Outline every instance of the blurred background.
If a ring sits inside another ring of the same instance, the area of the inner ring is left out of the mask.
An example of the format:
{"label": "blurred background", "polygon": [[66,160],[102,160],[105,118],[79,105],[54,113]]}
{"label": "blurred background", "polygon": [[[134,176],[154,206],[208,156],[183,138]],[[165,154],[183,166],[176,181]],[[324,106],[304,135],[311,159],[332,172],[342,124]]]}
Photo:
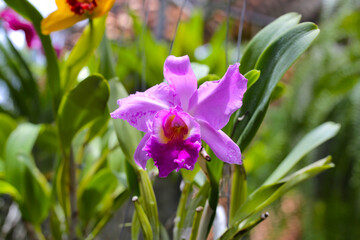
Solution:
{"label": "blurred background", "polygon": [[[251,232],[247,239],[279,239],[283,240],[302,239],[316,240],[329,239],[360,239],[360,15],[360,0],[247,0],[240,52],[254,35],[266,25],[283,14],[294,11],[303,15],[301,21],[312,21],[318,24],[321,32],[313,45],[283,77],[278,94],[274,97],[264,122],[251,146],[243,153],[250,191],[262,183],[304,134],[325,121],[333,121],[341,124],[340,134],[307,157],[305,164],[325,156],[321,152],[331,153],[336,167],[290,192],[269,209],[270,217]],[[130,93],[163,82],[162,72],[164,60],[168,55],[171,42],[175,37],[172,54],[178,56],[187,54],[205,72],[222,76],[228,64],[236,61],[238,30],[244,0],[117,0],[107,19],[107,36],[111,43],[110,48],[115,57],[114,62],[116,74]],[[0,111],[18,119],[31,114],[6,83],[6,78],[16,82],[16,76],[6,68],[9,61],[6,50],[6,35],[29,64],[34,75],[40,79],[44,74],[44,59],[39,48],[29,48],[23,31],[10,30],[4,18],[0,17]],[[179,188],[180,176],[176,173],[165,179],[156,178],[155,187],[161,222],[171,230],[180,193]],[[10,198],[3,195],[0,199],[0,239],[26,239],[24,227],[14,209]],[[80,22],[72,28],[52,33],[53,44],[58,50],[60,62],[65,59],[79,37],[86,23]],[[127,203],[126,210],[120,210],[104,229],[98,239],[126,239],[127,228],[120,224],[131,221],[132,205]],[[31,2],[45,17],[57,8],[54,0],[31,0]],[[81,72],[79,78],[85,77],[96,70],[99,63],[99,55],[94,55],[87,66]],[[33,122],[52,122],[50,104],[48,110],[29,118]],[[36,162],[43,173],[51,172],[52,164],[45,160]],[[0,2],[1,11],[6,8],[5,3]],[[182,21],[176,29],[179,17]]]}

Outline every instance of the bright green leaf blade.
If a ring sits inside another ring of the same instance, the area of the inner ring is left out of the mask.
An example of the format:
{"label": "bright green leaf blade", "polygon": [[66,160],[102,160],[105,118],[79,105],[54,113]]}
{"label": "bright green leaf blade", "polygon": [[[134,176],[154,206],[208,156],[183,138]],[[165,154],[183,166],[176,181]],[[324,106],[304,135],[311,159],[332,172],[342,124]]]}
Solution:
{"label": "bright green leaf blade", "polygon": [[275,39],[297,24],[300,20],[301,16],[297,13],[288,13],[278,18],[274,21],[261,30],[250,42],[247,46],[242,57],[241,62],[240,69],[239,67],[241,73],[245,73],[255,68],[255,66],[260,56],[263,52],[272,42]]}
{"label": "bright green leaf blade", "polygon": [[276,85],[287,70],[295,61],[310,45],[317,36],[319,31],[316,25],[311,23],[302,23],[291,29],[277,39],[269,46],[267,48],[260,57],[255,68],[261,71],[260,79],[244,94],[243,105],[237,115],[245,118],[236,124],[233,137],[243,152],[256,133],[265,115],[270,99],[272,93]]}
{"label": "bright green leaf blade", "polygon": [[78,84],[76,88],[75,88],[64,97],[59,108],[58,117],[58,126],[60,138],[62,143],[65,147],[69,147],[73,138],[77,132],[96,119],[104,116],[107,112],[107,103],[109,96],[109,86],[102,76],[94,75],[87,78]]}
{"label": "bright green leaf blade", "polygon": [[229,218],[230,224],[232,223],[235,215],[237,211],[242,205],[245,201],[247,197],[247,178],[244,166],[242,165],[234,165],[233,169],[233,173],[231,187],[230,205]]}
{"label": "bright green leaf blade", "polygon": [[292,188],[298,184],[330,168],[334,167],[334,165],[331,161],[331,157],[327,157],[315,162],[283,179],[273,184],[262,186],[249,196],[248,200],[244,204],[237,212],[235,218],[234,224],[222,235],[220,239],[223,240],[231,239],[242,229],[240,224],[249,217],[257,213],[276,200]]}
{"label": "bright green leaf blade", "polygon": [[277,181],[286,175],[305,155],[323,143],[335,136],[338,132],[340,128],[340,125],[332,122],[328,122],[319,126],[306,135],[293,149],[289,154],[281,163],[277,168],[268,178],[264,183],[264,185],[268,185],[273,183]]}
{"label": "bright green leaf blade", "polygon": [[244,77],[248,80],[247,85],[247,89],[248,89],[259,79],[260,75],[260,71],[255,69],[254,69],[250,71],[245,74]]}
{"label": "bright green leaf blade", "polygon": [[160,225],[158,215],[158,211],[156,199],[152,184],[150,179],[147,173],[144,169],[139,169],[138,174],[138,180],[140,189],[141,201],[142,199],[141,204],[149,220],[153,234],[155,239],[158,239],[160,234]]}
{"label": "bright green leaf blade", "polygon": [[81,36],[74,47],[70,54],[65,66],[63,80],[64,88],[65,92],[72,89],[76,83],[78,74],[81,70],[87,63],[91,56],[93,55],[94,51],[99,45],[103,37],[105,29],[105,24],[106,16],[102,16],[104,17],[94,19],[92,24],[89,24],[84,30]]}
{"label": "bright green leaf blade", "polygon": [[2,180],[0,180],[0,195],[5,194],[10,195],[15,201],[20,202],[21,202],[21,196],[19,192],[18,192],[16,188],[7,182]]}
{"label": "bright green leaf blade", "polygon": [[51,92],[53,99],[54,106],[54,110],[57,111],[57,108],[60,103],[61,96],[60,87],[60,74],[57,57],[52,45],[51,41],[50,36],[41,34],[41,23],[42,19],[43,19],[41,15],[32,4],[27,1],[21,0],[5,0],[6,4],[12,8],[20,14],[25,18],[32,22],[36,30],[36,31],[40,38],[44,51],[47,63],[47,67],[46,71],[47,75],[47,83]]}
{"label": "bright green leaf blade", "polygon": [[13,187],[19,188],[21,184],[18,180],[18,162],[17,158],[20,154],[31,155],[31,152],[37,138],[40,130],[40,126],[31,124],[29,123],[25,123],[20,125],[12,132],[7,141],[5,149],[5,155],[6,169],[7,175],[6,177],[9,183],[15,186]]}
{"label": "bright green leaf blade", "polygon": [[25,201],[21,202],[19,205],[23,218],[37,225],[41,223],[47,216],[50,203],[50,192],[47,181],[36,166],[34,161],[31,156],[31,152],[38,135],[41,126],[26,123],[18,126],[11,134],[7,142],[5,154],[6,172],[6,180],[15,187]]}
{"label": "bright green leaf blade", "polygon": [[17,124],[17,122],[13,118],[6,114],[2,113],[0,113],[0,157],[4,155],[3,154],[6,143],[6,142],[11,132],[16,128]]}

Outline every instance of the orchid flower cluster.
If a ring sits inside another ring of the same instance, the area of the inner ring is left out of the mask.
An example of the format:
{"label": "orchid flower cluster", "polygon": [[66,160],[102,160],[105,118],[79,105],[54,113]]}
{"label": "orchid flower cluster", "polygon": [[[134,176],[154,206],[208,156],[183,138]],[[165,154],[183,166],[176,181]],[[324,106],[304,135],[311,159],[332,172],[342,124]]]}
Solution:
{"label": "orchid flower cluster", "polygon": [[193,170],[202,146],[201,140],[208,144],[216,156],[221,160],[230,164],[242,164],[240,148],[221,130],[229,121],[231,115],[242,106],[242,99],[247,87],[247,79],[238,72],[239,64],[230,65],[222,80],[203,83],[197,90],[197,80],[191,66],[188,56],[179,57],[169,56],[166,60],[164,66],[164,76],[167,83],[162,83],[153,87],[142,93],[138,92],[126,98],[118,100],[119,108],[110,114],[112,118],[125,120],[137,129],[146,133],[136,150],[134,157],[136,163],[145,169],[148,158],[153,158],[155,165],[159,168],[159,177],[165,177],[174,170],[184,169]]}

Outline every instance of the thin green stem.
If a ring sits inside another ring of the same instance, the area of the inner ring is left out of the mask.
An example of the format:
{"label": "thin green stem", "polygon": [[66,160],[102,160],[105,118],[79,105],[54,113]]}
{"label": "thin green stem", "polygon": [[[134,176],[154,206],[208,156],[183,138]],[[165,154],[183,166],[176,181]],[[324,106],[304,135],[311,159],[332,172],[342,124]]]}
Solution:
{"label": "thin green stem", "polygon": [[174,239],[180,239],[181,234],[181,230],[183,226],[186,213],[185,209],[188,197],[191,191],[192,183],[185,182],[180,199],[175,219],[174,235]]}
{"label": "thin green stem", "polygon": [[75,160],[73,154],[72,148],[70,148],[69,165],[69,172],[70,182],[69,186],[70,202],[71,213],[70,220],[70,224],[69,239],[71,240],[75,240],[76,238],[76,228],[78,219],[77,200],[77,191],[76,170],[76,165]]}
{"label": "thin green stem", "polygon": [[196,208],[196,210],[194,218],[192,227],[192,231],[189,239],[192,240],[196,240],[196,238],[197,236],[200,223],[201,215],[202,217],[203,207],[199,206],[201,207]]}

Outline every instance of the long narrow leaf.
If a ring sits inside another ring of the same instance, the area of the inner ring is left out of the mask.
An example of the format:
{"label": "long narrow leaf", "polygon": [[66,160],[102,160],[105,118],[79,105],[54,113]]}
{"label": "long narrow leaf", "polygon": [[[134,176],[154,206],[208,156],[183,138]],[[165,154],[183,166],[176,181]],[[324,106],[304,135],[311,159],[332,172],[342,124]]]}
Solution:
{"label": "long narrow leaf", "polygon": [[263,52],[258,61],[255,68],[261,71],[260,77],[254,85],[245,93],[242,107],[238,113],[238,116],[245,116],[242,120],[235,125],[233,138],[243,151],[246,148],[256,133],[265,115],[270,99],[272,93],[276,85],[287,70],[295,61],[310,45],[319,33],[317,26],[311,23],[303,23],[294,27],[279,37]]}

